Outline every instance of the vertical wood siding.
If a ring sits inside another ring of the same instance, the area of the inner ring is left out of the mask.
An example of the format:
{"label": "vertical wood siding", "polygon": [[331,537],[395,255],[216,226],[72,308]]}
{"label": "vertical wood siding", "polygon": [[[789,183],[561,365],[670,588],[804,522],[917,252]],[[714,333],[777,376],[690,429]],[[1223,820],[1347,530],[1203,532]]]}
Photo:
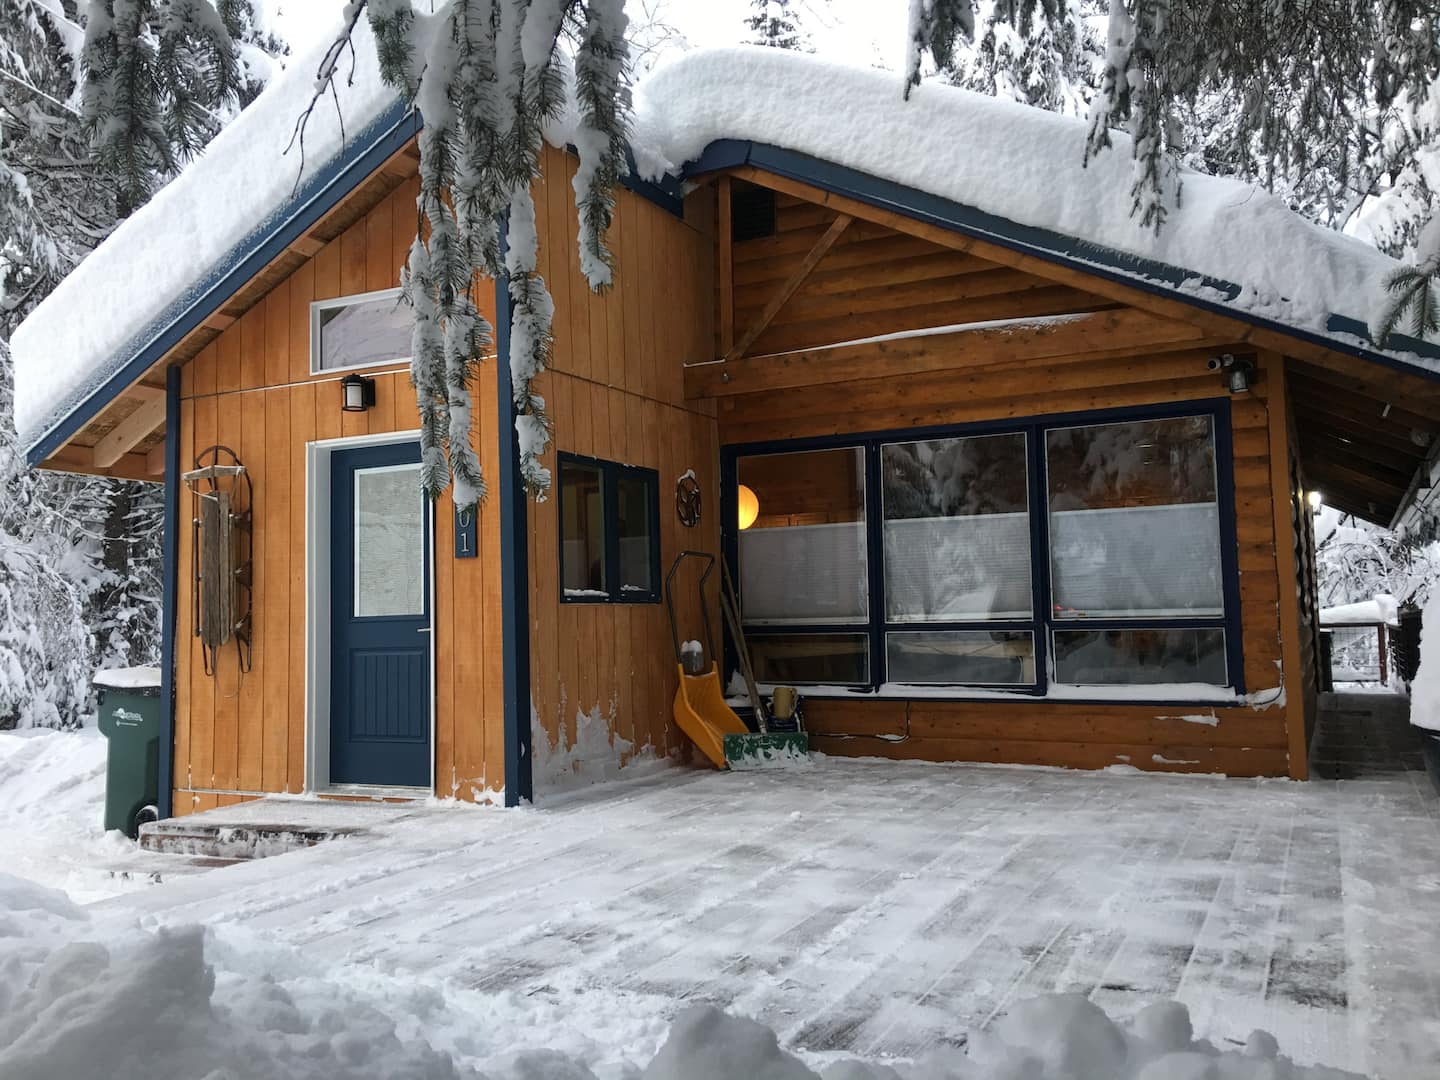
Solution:
{"label": "vertical wood siding", "polygon": [[[178,589],[175,760],[176,814],[226,805],[255,793],[302,791],[305,783],[306,575],[306,445],[316,440],[414,429],[417,423],[407,369],[368,371],[378,381],[376,406],[364,413],[341,413],[338,377],[310,375],[310,301],[394,287],[414,232],[417,183],[412,178],[280,283],[182,369],[181,463],[187,470],[200,450],[217,443],[233,448],[250,471],[254,482],[254,667],[242,675],[233,646],[221,650],[215,676],[206,676],[193,625],[191,499],[182,491],[181,534],[177,548]],[[480,557],[453,560],[453,506],[447,496],[435,505],[436,786],[438,795],[472,799],[503,787],[498,596],[498,507],[493,500],[480,508]],[[475,415],[482,466],[491,478],[497,466],[496,371],[489,362],[480,367]],[[493,317],[494,288],[481,282],[478,295],[487,317]]]}
{"label": "vertical wood siding", "polygon": [[[552,366],[540,383],[556,433],[546,463],[554,474],[556,450],[652,468],[659,472],[661,576],[680,549],[718,550],[718,446],[713,409],[683,399],[682,364],[709,358],[713,335],[713,198],[694,197],[687,204],[684,222],[629,192],[622,192],[610,238],[615,257],[614,284],[606,293],[593,294],[577,269],[578,222],[573,197],[574,157],[547,148],[545,193],[536,196],[542,273],[551,287],[556,309]],[[541,735],[551,745],[575,746],[579,716],[598,716],[611,734],[634,748],[665,755],[683,747],[670,715],[675,679],[670,633],[663,605],[560,603],[557,497],[530,506],[531,661],[538,758],[543,762]],[[675,480],[693,468],[705,499],[700,527],[681,527],[674,512]],[[682,634],[699,636],[693,579],[678,604]]]}

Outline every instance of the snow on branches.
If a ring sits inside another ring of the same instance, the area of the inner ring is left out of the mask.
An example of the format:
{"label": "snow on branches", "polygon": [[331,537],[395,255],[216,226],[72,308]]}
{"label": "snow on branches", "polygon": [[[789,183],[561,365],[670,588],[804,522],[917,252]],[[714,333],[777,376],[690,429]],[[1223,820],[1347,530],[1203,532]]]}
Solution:
{"label": "snow on branches", "polygon": [[540,459],[548,444],[550,426],[534,382],[549,364],[553,302],[537,267],[538,243],[530,188],[540,178],[544,131],[569,104],[570,74],[562,57],[562,39],[573,45],[574,135],[581,162],[574,184],[580,225],[580,266],[592,288],[602,289],[611,283],[611,255],[604,238],[614,216],[614,188],[627,168],[628,58],[623,0],[451,0],[432,14],[417,13],[410,0],[353,0],[346,8],[346,25],[317,76],[316,101],[333,88],[339,59],[362,12],[368,12],[385,81],[411,99],[422,118],[419,211],[422,222],[402,277],[403,294],[414,311],[412,374],[422,429],[422,483],[433,498],[452,483],[456,506],[471,508],[486,494],[478,456],[472,443],[473,405],[470,389],[476,364],[495,338],[475,299],[476,275],[507,281],[511,305],[509,357],[522,482],[535,497],[544,497],[551,480]]}

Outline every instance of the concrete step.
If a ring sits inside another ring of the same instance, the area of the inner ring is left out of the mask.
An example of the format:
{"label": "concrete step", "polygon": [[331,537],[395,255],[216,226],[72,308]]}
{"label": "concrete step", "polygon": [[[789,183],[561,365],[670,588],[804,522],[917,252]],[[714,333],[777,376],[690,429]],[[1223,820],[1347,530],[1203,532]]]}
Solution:
{"label": "concrete step", "polygon": [[140,848],[151,852],[230,862],[262,858],[310,847],[337,838],[367,835],[371,823],[389,822],[406,815],[414,808],[411,803],[350,803],[327,801],[267,798],[162,821],[141,824],[139,835]]}

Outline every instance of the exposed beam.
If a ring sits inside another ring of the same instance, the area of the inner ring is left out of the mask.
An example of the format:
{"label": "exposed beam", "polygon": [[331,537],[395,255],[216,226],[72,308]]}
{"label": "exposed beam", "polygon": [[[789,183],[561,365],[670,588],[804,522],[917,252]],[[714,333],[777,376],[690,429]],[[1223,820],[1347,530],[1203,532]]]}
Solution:
{"label": "exposed beam", "polygon": [[729,175],[721,177],[717,186],[718,208],[717,236],[719,251],[719,290],[720,310],[719,314],[720,352],[722,356],[728,355],[734,346],[734,270],[732,184]]}
{"label": "exposed beam", "polygon": [[227,329],[236,322],[237,317],[220,311],[215,311],[205,318],[201,324],[205,328],[221,332]]}
{"label": "exposed beam", "polygon": [[1413,446],[1417,453],[1423,453],[1440,431],[1440,423],[1403,408],[1392,407],[1387,414],[1379,403],[1349,395],[1318,390],[1303,380],[1293,380],[1290,387],[1292,399],[1299,408],[1339,419],[1348,419],[1368,432],[1385,434],[1396,442]]}
{"label": "exposed beam", "polygon": [[1299,444],[1303,453],[1313,448],[1318,452],[1356,459],[1409,477],[1425,458],[1417,446],[1415,454],[1402,452],[1384,444],[1335,428],[1324,418],[1309,416],[1299,422]]}
{"label": "exposed beam", "polygon": [[47,470],[94,475],[101,475],[124,479],[152,481],[157,478],[148,472],[147,455],[129,452],[109,467],[103,468],[95,465],[92,448],[68,443],[56,451],[42,465]]}
{"label": "exposed beam", "polygon": [[727,362],[741,358],[803,283],[819,262],[841,237],[854,219],[850,214],[840,213],[825,232],[816,242],[796,269],[767,304],[755,321],[732,347],[723,356]]}
{"label": "exposed beam", "polygon": [[137,382],[128,387],[123,391],[122,396],[144,401],[148,401],[157,399],[164,400],[166,393],[164,386],[154,386],[141,382]]}
{"label": "exposed beam", "polygon": [[1171,347],[1200,348],[1209,343],[1201,329],[1132,309],[1116,309],[1073,316],[910,336],[695,366],[685,371],[685,394],[689,398],[718,397],[850,381],[975,368],[1018,361]]}
{"label": "exposed beam", "polygon": [[96,468],[107,469],[163,424],[166,416],[166,402],[164,397],[144,402],[124,418],[111,431],[98,441],[93,449],[93,461]]}
{"label": "exposed beam", "polygon": [[1087,273],[1042,257],[1019,252],[1005,246],[921,221],[751,166],[743,166],[731,171],[733,176],[850,214],[859,220],[885,225],[896,231],[1067,284],[1161,316],[1188,322],[1205,329],[1209,335],[1272,350],[1341,372],[1363,371],[1365,381],[1392,388],[1393,393],[1405,388],[1424,401],[1440,402],[1440,386],[1418,374],[1411,376],[1275,330],[1154,293],[1143,288]]}
{"label": "exposed beam", "polygon": [[307,234],[298,238],[289,245],[289,249],[302,256],[308,258],[318,255],[325,246],[327,241],[313,235]]}

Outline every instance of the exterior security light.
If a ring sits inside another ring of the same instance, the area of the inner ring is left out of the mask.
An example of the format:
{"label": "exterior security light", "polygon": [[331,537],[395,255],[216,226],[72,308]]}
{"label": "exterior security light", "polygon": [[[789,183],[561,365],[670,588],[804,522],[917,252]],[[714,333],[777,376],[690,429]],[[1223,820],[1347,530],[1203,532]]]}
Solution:
{"label": "exterior security light", "polygon": [[1229,353],[1211,358],[1206,365],[1212,370],[1220,370],[1225,372],[1227,386],[1230,392],[1236,394],[1246,392],[1250,389],[1251,379],[1255,370],[1254,361],[1244,358],[1238,358]]}
{"label": "exterior security light", "polygon": [[1307,495],[1307,501],[1313,516],[1319,516],[1321,512],[1323,501],[1323,495],[1318,491],[1311,490]]}
{"label": "exterior security light", "polygon": [[749,529],[757,519],[759,511],[758,498],[752,490],[744,485],[739,485],[738,492],[737,522],[740,530]]}
{"label": "exterior security light", "polygon": [[342,394],[342,411],[362,412],[376,404],[375,380],[358,375],[352,374],[340,379]]}

